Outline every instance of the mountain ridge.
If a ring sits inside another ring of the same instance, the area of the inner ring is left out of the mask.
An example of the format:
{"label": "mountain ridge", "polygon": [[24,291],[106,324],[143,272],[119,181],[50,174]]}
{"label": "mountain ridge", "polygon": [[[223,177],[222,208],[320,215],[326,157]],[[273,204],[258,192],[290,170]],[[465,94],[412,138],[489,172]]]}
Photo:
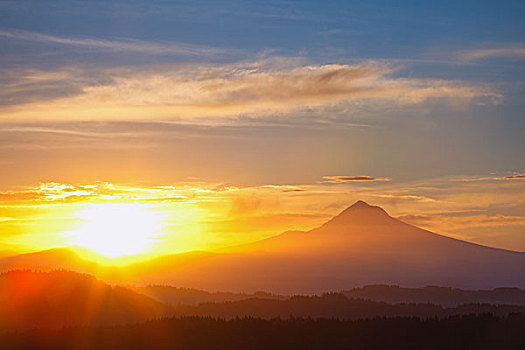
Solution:
{"label": "mountain ridge", "polygon": [[[309,231],[289,231],[263,240],[224,250],[219,253],[195,252],[162,256],[129,266],[129,273],[125,274],[123,268],[111,268],[101,269],[94,265],[82,265],[96,275],[111,281],[141,285],[154,284],[168,284],[211,291],[226,290],[241,292],[268,291],[278,293],[314,293],[333,290],[341,290],[371,284],[395,284],[410,287],[420,287],[426,285],[437,285],[470,289],[482,289],[506,286],[525,287],[525,274],[519,266],[525,266],[525,253],[490,247],[437,234],[403,222],[390,216],[381,208],[358,201],[322,225]],[[0,259],[0,266],[5,267],[4,259]]]}

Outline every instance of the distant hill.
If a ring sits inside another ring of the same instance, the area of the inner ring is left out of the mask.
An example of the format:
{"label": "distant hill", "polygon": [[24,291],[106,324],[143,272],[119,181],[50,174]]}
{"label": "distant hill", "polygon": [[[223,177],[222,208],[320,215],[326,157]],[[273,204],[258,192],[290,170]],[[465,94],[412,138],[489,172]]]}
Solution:
{"label": "distant hill", "polygon": [[212,317],[229,319],[237,317],[257,317],[267,319],[278,317],[285,318],[292,317],[308,317],[319,318],[358,319],[381,317],[415,317],[428,318],[437,317],[441,318],[456,315],[479,314],[487,313],[502,316],[514,313],[525,313],[525,306],[477,304],[463,304],[456,307],[448,308],[439,305],[407,303],[395,304],[359,299],[351,299],[339,293],[332,293],[319,296],[295,296],[285,300],[255,298],[231,302],[215,303],[203,303],[196,306],[181,305],[174,307],[174,314],[178,316],[193,316]]}
{"label": "distant hill", "polygon": [[276,299],[283,300],[290,297],[263,292],[257,292],[252,294],[244,293],[220,292],[209,292],[201,290],[188,288],[183,288],[168,286],[147,286],[143,287],[129,287],[140,293],[151,297],[166,304],[175,305],[183,304],[184,305],[197,305],[203,303],[216,303],[242,300],[255,298],[264,299]]}
{"label": "distant hill", "polygon": [[403,288],[398,286],[376,285],[371,285],[360,288],[344,291],[341,293],[351,298],[359,298],[392,303],[428,303],[445,306],[456,306],[461,304],[474,303],[497,304],[525,305],[525,290],[516,288],[496,288],[492,290],[465,290],[454,288],[432,286],[428,286],[423,288]]}
{"label": "distant hill", "polygon": [[206,252],[196,251],[184,253],[165,255],[145,261],[138,262],[123,266],[111,266],[103,265],[83,258],[72,249],[64,248],[55,248],[46,250],[22,254],[4,256],[0,258],[0,272],[5,272],[13,270],[21,270],[26,269],[44,271],[64,270],[73,271],[94,275],[107,282],[116,283],[127,283],[140,280],[142,276],[147,276],[154,279],[157,274],[163,274],[170,272],[179,267],[194,263],[198,261],[213,257],[217,254]]}
{"label": "distant hill", "polygon": [[[339,292],[349,298],[384,302],[392,304],[405,303],[418,303],[433,304],[448,307],[452,307],[465,304],[525,305],[525,290],[516,288],[498,288],[491,290],[464,290],[455,288],[432,286],[428,286],[420,288],[405,288],[397,286],[381,285],[372,285]],[[146,286],[144,287],[129,287],[136,291],[167,304],[176,305],[180,304],[193,306],[203,303],[216,303],[229,302],[252,299],[287,300],[290,296],[260,292],[253,293],[211,292],[195,289],[166,286]]]}
{"label": "distant hill", "polygon": [[64,271],[42,272],[20,271],[14,271],[0,274],[0,329],[19,329],[39,327],[59,328],[64,326],[121,324],[126,323],[139,322],[168,315],[171,310],[166,306],[151,298],[122,287],[114,287],[106,284],[88,275]]}
{"label": "distant hill", "polygon": [[61,269],[70,270],[85,273],[91,273],[100,269],[101,267],[96,263],[81,258],[72,250],[65,248],[55,248],[53,249],[15,255],[8,255],[0,258],[0,272],[6,272],[11,270],[30,269],[37,269],[41,271],[49,271]]}

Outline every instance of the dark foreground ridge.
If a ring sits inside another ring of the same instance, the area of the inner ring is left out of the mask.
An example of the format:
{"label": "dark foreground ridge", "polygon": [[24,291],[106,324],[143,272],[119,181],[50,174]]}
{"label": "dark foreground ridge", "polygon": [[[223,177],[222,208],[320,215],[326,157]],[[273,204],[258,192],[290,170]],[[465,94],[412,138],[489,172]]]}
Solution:
{"label": "dark foreground ridge", "polygon": [[348,321],[329,319],[305,319],[301,318],[264,320],[252,318],[235,319],[227,321],[219,319],[190,317],[158,320],[136,325],[91,328],[87,327],[69,328],[53,331],[43,329],[16,333],[10,333],[0,336],[1,349],[194,349],[384,349],[525,349],[525,333],[522,328],[525,323],[525,314],[513,314],[502,318],[491,315],[472,315],[451,317],[444,319],[393,318],[379,318],[367,320]]}

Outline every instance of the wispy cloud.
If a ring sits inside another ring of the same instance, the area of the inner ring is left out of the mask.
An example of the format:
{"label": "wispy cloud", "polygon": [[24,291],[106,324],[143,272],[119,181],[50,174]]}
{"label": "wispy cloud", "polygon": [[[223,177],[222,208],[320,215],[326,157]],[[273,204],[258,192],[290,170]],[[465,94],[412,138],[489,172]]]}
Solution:
{"label": "wispy cloud", "polygon": [[465,227],[471,227],[488,226],[493,227],[513,225],[518,225],[525,226],[525,216],[489,215],[484,214],[476,215],[469,214],[471,215],[454,216],[443,214],[437,214],[435,215],[410,215],[398,216],[399,219],[416,225],[441,227],[446,223],[447,227],[447,231],[452,231],[461,229]]}
{"label": "wispy cloud", "polygon": [[[65,96],[44,99],[28,104],[15,104],[0,114],[1,119],[71,120],[73,114],[77,120],[138,120],[156,120],[210,118],[236,118],[240,116],[256,117],[289,115],[293,112],[319,110],[341,104],[350,110],[354,104],[390,103],[403,106],[439,101],[453,104],[466,103],[478,98],[486,98],[492,103],[500,97],[498,93],[487,87],[454,81],[423,79],[411,79],[394,77],[395,67],[370,61],[352,65],[337,64],[309,65],[300,64],[297,59],[282,59],[277,58],[251,62],[241,62],[230,64],[187,65],[125,68],[94,72],[90,70],[83,73],[75,70],[68,71],[77,76],[66,78],[68,84],[74,86],[77,92],[71,95],[71,88],[63,92]],[[31,85],[31,91],[24,91],[24,85],[13,83],[15,96],[30,95],[36,87]],[[54,74],[49,79],[41,81],[47,88],[59,84]]]}
{"label": "wispy cloud", "polygon": [[201,57],[219,56],[225,54],[225,51],[220,49],[183,43],[170,43],[152,42],[132,39],[112,40],[107,40],[92,38],[72,38],[18,30],[0,30],[0,36],[13,39],[31,41],[81,47],[107,51],[114,51],[133,52],[150,54],[192,56]]}
{"label": "wispy cloud", "polygon": [[494,57],[508,57],[525,58],[525,45],[518,45],[520,46],[515,46],[495,48],[479,49],[478,50],[464,51],[459,53],[459,57],[464,60],[470,61],[477,60]]}
{"label": "wispy cloud", "polygon": [[525,180],[525,173],[516,173],[511,175],[497,176],[474,177],[468,177],[456,178],[450,179],[450,181],[457,182],[467,182],[488,181],[499,181],[520,180]]}
{"label": "wispy cloud", "polygon": [[352,182],[363,182],[384,181],[391,181],[391,179],[389,178],[378,178],[367,176],[323,176],[322,179],[322,183],[329,183],[336,184]]}
{"label": "wispy cloud", "polygon": [[0,204],[8,205],[13,204],[17,205],[21,203],[36,205],[48,204],[56,202],[63,203],[71,203],[88,201],[132,201],[147,202],[151,201],[161,203],[165,201],[184,200],[190,202],[195,199],[195,196],[205,197],[212,193],[229,191],[233,189],[229,188],[213,189],[213,183],[200,184],[188,182],[183,186],[136,186],[122,185],[105,182],[99,182],[88,184],[75,184],[56,182],[43,182],[35,186],[19,189],[0,192]]}

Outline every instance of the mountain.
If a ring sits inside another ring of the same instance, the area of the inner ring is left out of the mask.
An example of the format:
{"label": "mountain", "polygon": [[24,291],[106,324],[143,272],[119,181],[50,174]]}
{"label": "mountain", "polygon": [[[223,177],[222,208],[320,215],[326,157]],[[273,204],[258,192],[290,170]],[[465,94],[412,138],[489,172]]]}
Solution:
{"label": "mountain", "polygon": [[290,231],[271,238],[233,249],[209,259],[200,260],[152,278],[146,275],[140,279],[145,283],[161,283],[210,290],[223,290],[253,292],[261,290],[287,294],[300,293],[314,293],[345,289],[372,284],[393,284],[411,287],[434,285],[471,289],[486,289],[505,286],[525,288],[525,253],[488,247],[439,235],[413,226],[391,217],[381,208],[358,201],[322,226],[309,231]]}
{"label": "mountain", "polygon": [[[327,291],[342,290],[373,284],[400,285],[406,287],[419,287],[431,285],[469,289],[489,289],[499,287],[525,287],[525,253],[488,247],[439,235],[413,226],[391,217],[381,208],[358,201],[321,226],[309,231],[289,231],[277,236],[250,244],[225,250],[220,253],[195,252],[165,256],[121,268],[95,268],[83,262],[79,268],[89,268],[98,277],[108,281],[141,285],[154,284],[170,285],[211,291],[224,290],[250,293],[261,291],[285,294],[303,293],[319,293]],[[38,260],[32,260],[32,265],[20,264],[20,257],[10,257],[8,266],[27,267],[39,267]],[[62,261],[62,268],[68,268],[69,258]],[[0,266],[6,267],[5,258],[0,260]]]}
{"label": "mountain", "polygon": [[42,272],[20,271],[11,271],[0,275],[0,330],[19,329],[26,329],[38,327],[57,328],[68,326],[91,325],[109,325],[139,322],[168,315],[171,311],[169,307],[151,298],[122,287],[115,287],[106,284],[89,275],[65,271]]}

